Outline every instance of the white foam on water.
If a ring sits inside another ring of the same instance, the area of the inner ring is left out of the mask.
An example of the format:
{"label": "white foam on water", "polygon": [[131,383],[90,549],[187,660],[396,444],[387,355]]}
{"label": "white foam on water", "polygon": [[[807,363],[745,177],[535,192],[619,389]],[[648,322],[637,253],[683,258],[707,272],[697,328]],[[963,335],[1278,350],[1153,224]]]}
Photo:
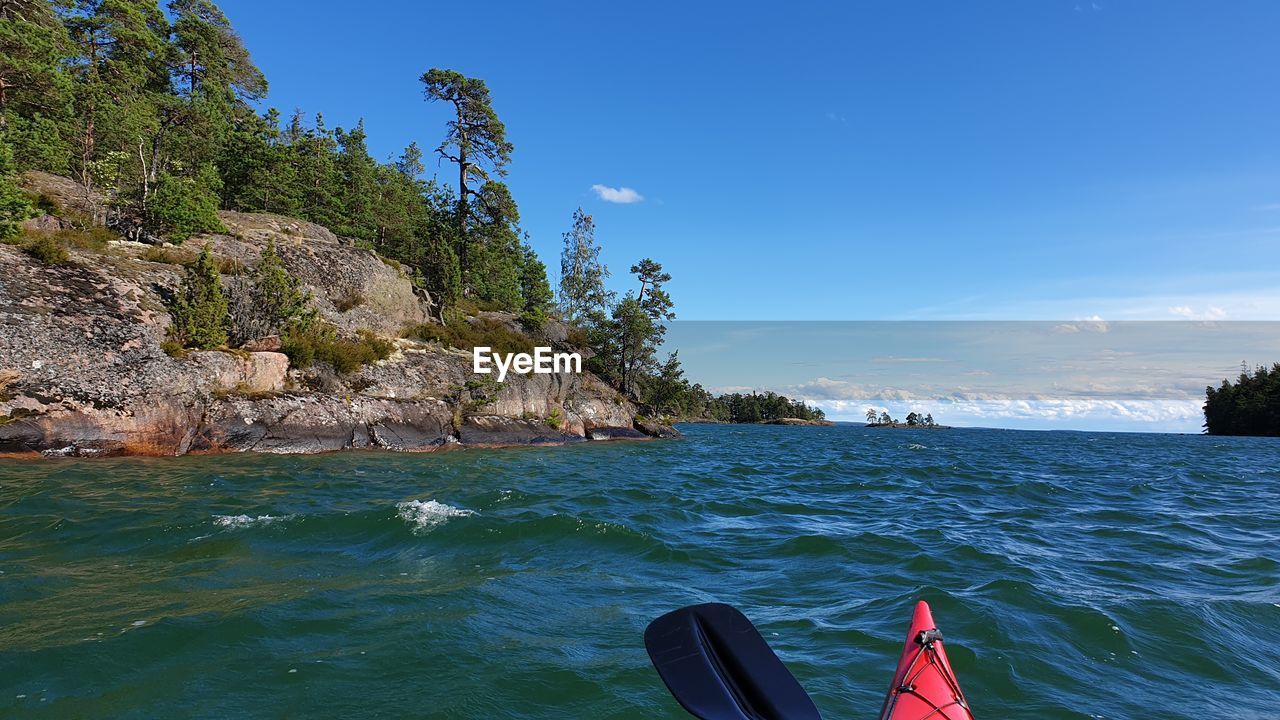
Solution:
{"label": "white foam on water", "polygon": [[289,516],[282,516],[260,515],[256,517],[242,514],[233,516],[227,515],[213,515],[215,524],[222,527],[235,528],[243,528],[258,525],[266,525],[281,520],[285,519]]}
{"label": "white foam on water", "polygon": [[928,449],[928,447],[924,445],[916,443],[911,443],[908,447],[912,450],[921,450]]}
{"label": "white foam on water", "polygon": [[427,532],[446,522],[450,518],[471,516],[476,513],[471,510],[458,508],[435,500],[412,500],[397,504],[397,513],[400,518],[410,524],[414,532]]}

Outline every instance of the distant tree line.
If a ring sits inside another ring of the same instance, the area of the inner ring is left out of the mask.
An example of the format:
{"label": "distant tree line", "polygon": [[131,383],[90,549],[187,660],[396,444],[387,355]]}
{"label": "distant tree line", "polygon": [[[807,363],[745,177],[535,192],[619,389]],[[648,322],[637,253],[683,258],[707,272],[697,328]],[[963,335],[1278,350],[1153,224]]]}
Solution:
{"label": "distant tree line", "polygon": [[733,423],[752,423],[791,418],[814,421],[825,420],[824,410],[809,405],[798,399],[793,400],[771,391],[714,395],[699,384],[691,384],[678,374],[678,368],[674,366],[675,358],[674,354],[646,384],[647,406],[662,414],[681,420],[704,420]]}
{"label": "distant tree line", "polygon": [[905,425],[911,427],[938,427],[931,413],[923,415],[916,412],[910,412],[904,421],[893,418],[888,411],[877,411],[873,408],[868,408],[865,415],[867,424],[875,426]]}
{"label": "distant tree line", "polygon": [[1213,435],[1235,435],[1280,436],[1280,362],[1269,367],[1258,366],[1251,376],[1244,367],[1235,384],[1225,379],[1217,389],[1211,386],[1206,387],[1206,401],[1203,409],[1205,420],[1204,426],[1206,433]]}

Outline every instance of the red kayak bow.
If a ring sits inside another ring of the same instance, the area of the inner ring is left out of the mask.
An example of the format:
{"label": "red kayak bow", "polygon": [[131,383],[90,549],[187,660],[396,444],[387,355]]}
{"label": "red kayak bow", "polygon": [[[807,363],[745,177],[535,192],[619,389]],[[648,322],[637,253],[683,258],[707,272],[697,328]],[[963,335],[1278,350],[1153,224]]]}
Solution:
{"label": "red kayak bow", "polygon": [[974,720],[970,710],[952,670],[943,646],[942,636],[933,620],[930,609],[926,602],[920,600],[915,608],[903,651],[881,713],[879,720]]}

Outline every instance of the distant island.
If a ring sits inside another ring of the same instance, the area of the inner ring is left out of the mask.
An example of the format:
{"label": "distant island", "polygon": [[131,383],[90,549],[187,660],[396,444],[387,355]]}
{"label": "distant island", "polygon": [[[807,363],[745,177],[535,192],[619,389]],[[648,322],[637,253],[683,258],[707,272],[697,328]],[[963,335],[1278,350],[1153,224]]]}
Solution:
{"label": "distant island", "polygon": [[868,408],[866,413],[867,427],[876,428],[908,428],[931,429],[950,429],[949,426],[940,425],[935,422],[931,413],[923,415],[916,412],[910,412],[904,422],[894,418],[886,411],[877,412],[874,408]]}
{"label": "distant island", "polygon": [[1225,379],[1217,389],[1209,385],[1206,389],[1206,401],[1204,406],[1205,432],[1211,435],[1280,436],[1280,362],[1269,367],[1257,366],[1251,376],[1246,366],[1242,365],[1241,373],[1235,383]]}
{"label": "distant island", "polygon": [[668,403],[662,406],[670,410],[670,415],[676,422],[699,423],[766,424],[802,426],[829,426],[835,424],[826,420],[824,410],[811,406],[799,399],[793,400],[774,392],[733,393],[716,396],[696,384],[690,385],[681,378],[677,378],[678,382],[673,383]]}

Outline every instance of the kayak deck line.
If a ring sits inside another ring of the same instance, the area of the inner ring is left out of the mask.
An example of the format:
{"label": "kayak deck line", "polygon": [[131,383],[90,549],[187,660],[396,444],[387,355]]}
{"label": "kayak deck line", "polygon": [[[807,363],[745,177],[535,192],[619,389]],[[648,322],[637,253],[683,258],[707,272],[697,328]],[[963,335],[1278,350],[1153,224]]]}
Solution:
{"label": "kayak deck line", "polygon": [[880,715],[880,720],[973,720],[973,716],[948,660],[943,644],[943,637],[933,620],[930,609],[926,602],[920,601],[916,606],[900,660]]}

